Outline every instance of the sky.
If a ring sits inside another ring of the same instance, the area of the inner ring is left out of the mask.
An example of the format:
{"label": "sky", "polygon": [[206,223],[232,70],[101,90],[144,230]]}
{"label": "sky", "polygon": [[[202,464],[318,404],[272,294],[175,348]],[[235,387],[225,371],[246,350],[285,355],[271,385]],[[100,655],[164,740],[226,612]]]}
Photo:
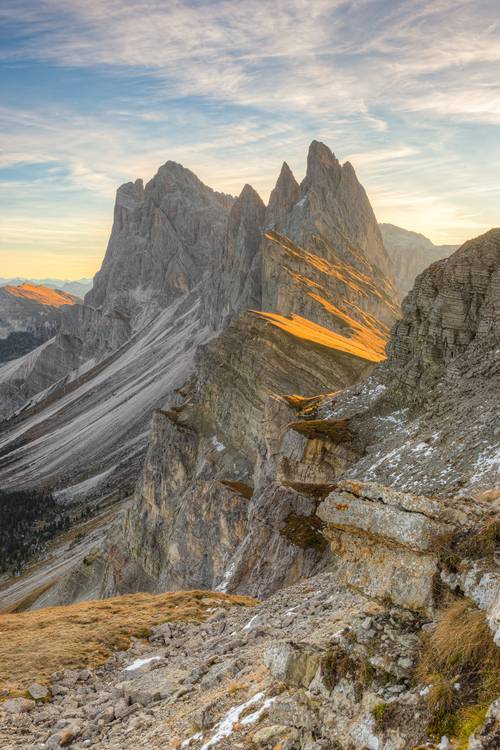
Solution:
{"label": "sky", "polygon": [[0,11],[0,277],[17,276],[75,278],[92,275],[100,266],[111,227],[115,190],[121,183],[141,177],[147,181],[168,158],[182,163],[213,188],[237,195],[247,181],[267,200],[283,160],[288,162],[299,180],[303,177],[308,145],[313,138],[326,142],[341,161],[350,160],[366,189],[378,219],[426,234],[436,243],[459,243],[500,223],[500,17],[498,0],[159,0],[1,0]]}

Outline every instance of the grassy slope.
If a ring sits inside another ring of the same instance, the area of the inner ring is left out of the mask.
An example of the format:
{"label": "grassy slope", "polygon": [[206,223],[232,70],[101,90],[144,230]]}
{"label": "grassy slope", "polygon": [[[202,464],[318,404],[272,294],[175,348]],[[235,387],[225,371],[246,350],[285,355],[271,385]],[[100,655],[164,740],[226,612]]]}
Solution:
{"label": "grassy slope", "polygon": [[45,683],[53,672],[68,668],[73,669],[96,666],[103,663],[114,650],[127,648],[132,637],[147,637],[153,625],[168,621],[188,621],[205,619],[210,608],[221,606],[252,606],[255,602],[251,598],[204,591],[188,591],[153,595],[142,593],[120,596],[104,600],[84,602],[67,606],[46,608],[34,611],[0,615],[0,690],[7,687],[11,695],[20,694],[33,682]]}

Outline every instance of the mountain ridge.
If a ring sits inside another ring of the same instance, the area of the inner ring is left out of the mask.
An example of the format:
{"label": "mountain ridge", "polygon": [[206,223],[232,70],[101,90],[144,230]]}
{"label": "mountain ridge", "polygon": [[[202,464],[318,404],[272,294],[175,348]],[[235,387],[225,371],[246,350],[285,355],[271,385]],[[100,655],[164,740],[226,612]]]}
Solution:
{"label": "mountain ridge", "polygon": [[460,245],[436,245],[424,235],[416,232],[410,231],[389,223],[383,223],[379,225],[385,246],[394,266],[396,282],[403,298],[411,289],[416,276],[423,271],[433,262],[449,255],[457,249]]}

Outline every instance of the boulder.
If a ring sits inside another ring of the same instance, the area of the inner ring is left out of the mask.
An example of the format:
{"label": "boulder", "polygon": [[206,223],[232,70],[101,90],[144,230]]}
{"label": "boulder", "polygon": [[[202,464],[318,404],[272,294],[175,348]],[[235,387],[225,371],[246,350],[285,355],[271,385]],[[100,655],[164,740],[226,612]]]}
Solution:
{"label": "boulder", "polygon": [[34,700],[40,700],[45,698],[49,695],[49,691],[47,687],[43,685],[37,683],[33,683],[28,689],[29,693]]}
{"label": "boulder", "polygon": [[325,652],[321,649],[308,644],[300,644],[289,641],[272,645],[265,651],[264,662],[276,679],[294,687],[308,687],[314,678]]}

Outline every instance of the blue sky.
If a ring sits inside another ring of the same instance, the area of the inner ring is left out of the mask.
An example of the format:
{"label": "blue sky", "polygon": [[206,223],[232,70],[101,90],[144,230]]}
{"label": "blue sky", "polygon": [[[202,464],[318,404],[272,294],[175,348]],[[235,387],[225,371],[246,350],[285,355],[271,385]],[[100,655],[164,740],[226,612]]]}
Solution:
{"label": "blue sky", "polygon": [[110,230],[115,189],[123,182],[140,176],[147,181],[168,158],[182,162],[213,188],[236,194],[249,181],[266,199],[285,158],[301,180],[308,146],[313,138],[324,140],[342,161],[352,161],[379,218],[426,234],[437,243],[462,241],[500,223],[500,26],[498,0],[191,0],[2,0],[0,7],[1,98],[0,103],[0,276],[16,275],[74,277],[93,274],[99,268]]}

